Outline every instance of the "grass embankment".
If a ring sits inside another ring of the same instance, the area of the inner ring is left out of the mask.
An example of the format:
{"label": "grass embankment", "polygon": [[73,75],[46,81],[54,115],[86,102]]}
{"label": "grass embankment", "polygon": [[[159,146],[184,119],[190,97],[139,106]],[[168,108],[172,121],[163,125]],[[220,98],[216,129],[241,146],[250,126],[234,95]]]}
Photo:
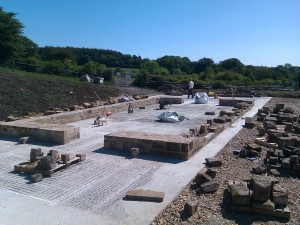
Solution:
{"label": "grass embankment", "polygon": [[30,112],[34,112],[36,113],[43,112],[51,108],[65,108],[77,104],[81,104],[85,102],[90,102],[98,99],[94,92],[95,91],[102,101],[108,99],[106,98],[120,95],[120,91],[109,84],[93,84],[79,81],[79,78],[72,78],[59,76],[34,73],[30,73],[18,70],[0,67],[0,121],[5,119],[8,115],[19,116],[23,116]]}

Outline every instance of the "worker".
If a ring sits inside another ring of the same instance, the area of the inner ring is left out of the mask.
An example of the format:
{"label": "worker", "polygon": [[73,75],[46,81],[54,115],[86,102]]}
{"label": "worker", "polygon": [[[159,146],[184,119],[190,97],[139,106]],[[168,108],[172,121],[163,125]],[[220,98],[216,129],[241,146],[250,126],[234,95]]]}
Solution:
{"label": "worker", "polygon": [[191,80],[188,85],[188,99],[191,94],[192,98],[194,98],[194,92],[193,94],[194,86],[194,82]]}

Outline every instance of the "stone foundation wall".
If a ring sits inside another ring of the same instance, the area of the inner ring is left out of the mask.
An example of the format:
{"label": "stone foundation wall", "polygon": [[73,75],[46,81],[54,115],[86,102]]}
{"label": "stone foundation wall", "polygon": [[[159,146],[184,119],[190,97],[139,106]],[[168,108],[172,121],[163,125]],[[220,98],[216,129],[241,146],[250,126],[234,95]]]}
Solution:
{"label": "stone foundation wall", "polygon": [[[106,112],[110,112],[114,113],[128,110],[129,102],[115,104],[103,106],[76,111],[67,112],[34,118],[19,120],[12,122],[6,122],[0,123],[0,136],[7,136],[14,137],[18,138],[27,136],[40,141],[55,143],[60,144],[65,144],[73,140],[80,138],[80,129],[66,124],[78,121],[87,119],[94,118],[99,114],[105,114]],[[130,102],[133,108],[137,108],[142,107],[149,105],[157,104],[159,100],[160,96],[156,96]]]}

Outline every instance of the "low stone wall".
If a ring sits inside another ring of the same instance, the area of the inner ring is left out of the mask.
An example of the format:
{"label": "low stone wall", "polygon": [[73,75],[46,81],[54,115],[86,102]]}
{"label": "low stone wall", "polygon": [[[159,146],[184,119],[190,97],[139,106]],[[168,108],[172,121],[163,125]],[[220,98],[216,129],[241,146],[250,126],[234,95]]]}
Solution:
{"label": "low stone wall", "polygon": [[143,153],[150,154],[155,153],[167,155],[171,155],[174,157],[182,159],[188,159],[194,150],[200,147],[205,138],[204,137],[200,138],[193,137],[187,138],[177,135],[166,135],[151,133],[142,132],[126,131],[119,131],[117,132],[111,133],[104,136],[104,148],[110,150],[116,150],[120,151],[129,152],[133,148],[139,148],[140,152]]}
{"label": "low stone wall", "polygon": [[234,121],[242,116],[247,111],[252,108],[254,101],[245,101],[230,99],[224,99],[220,105],[223,104],[233,106],[234,104],[233,112],[219,112],[222,114],[210,121],[210,123],[197,125],[189,130],[191,132],[179,135],[173,135],[128,131],[119,131],[108,134],[104,136],[104,148],[108,150],[114,150],[128,153],[134,148],[138,148],[140,153],[168,155],[180,159],[187,160],[195,153],[207,144],[219,134]]}
{"label": "low stone wall", "polygon": [[233,99],[228,99],[220,98],[219,101],[219,105],[222,106],[231,106],[235,107],[238,105],[236,104],[244,103],[242,104],[246,104],[249,105],[247,104],[253,105],[254,101],[255,100],[249,100]]}
{"label": "low stone wall", "polygon": [[[78,121],[87,119],[94,118],[99,114],[105,114],[106,112],[110,112],[114,113],[128,110],[129,103],[135,108],[143,107],[149,105],[158,104],[160,97],[168,97],[166,96],[154,96],[148,98],[134,101],[130,102],[119,103],[111,105],[99,106],[94,108],[90,108],[78,111],[65,112],[56,114],[21,120],[19,120],[12,122],[6,122],[0,123],[0,136],[22,137],[26,136],[34,138],[36,140],[54,143],[59,144],[65,144],[73,140],[80,138],[80,129],[66,124]],[[182,97],[177,97],[181,100],[177,100],[178,102],[182,102]]]}

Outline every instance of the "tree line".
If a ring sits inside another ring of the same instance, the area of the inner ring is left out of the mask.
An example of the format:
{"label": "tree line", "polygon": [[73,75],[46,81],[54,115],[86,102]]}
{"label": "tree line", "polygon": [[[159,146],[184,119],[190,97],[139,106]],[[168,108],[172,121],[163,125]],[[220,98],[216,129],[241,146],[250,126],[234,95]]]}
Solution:
{"label": "tree line", "polygon": [[[45,46],[47,47],[40,47],[35,43],[23,34],[23,24],[15,18],[16,14],[11,12],[5,12],[0,6],[0,62],[14,61],[30,65],[31,71],[38,67],[43,68],[42,71],[47,73],[62,74],[80,74],[87,73],[91,75],[104,77],[108,81],[113,79],[114,72],[124,72],[126,67],[126,72],[137,71],[141,75],[134,75],[136,85],[142,85],[146,80],[155,81],[186,82],[191,79],[198,83],[208,83],[221,88],[229,85],[240,86],[248,86],[268,84],[282,86],[297,87],[300,80],[300,67],[292,65],[288,63],[274,67],[244,65],[238,58],[232,58],[226,59],[217,63],[210,58],[203,58],[196,61],[191,61],[188,57],[172,56],[165,56],[152,60],[135,55],[125,54],[117,51],[91,48],[61,47]],[[73,71],[74,73],[61,72],[63,71]]]}

